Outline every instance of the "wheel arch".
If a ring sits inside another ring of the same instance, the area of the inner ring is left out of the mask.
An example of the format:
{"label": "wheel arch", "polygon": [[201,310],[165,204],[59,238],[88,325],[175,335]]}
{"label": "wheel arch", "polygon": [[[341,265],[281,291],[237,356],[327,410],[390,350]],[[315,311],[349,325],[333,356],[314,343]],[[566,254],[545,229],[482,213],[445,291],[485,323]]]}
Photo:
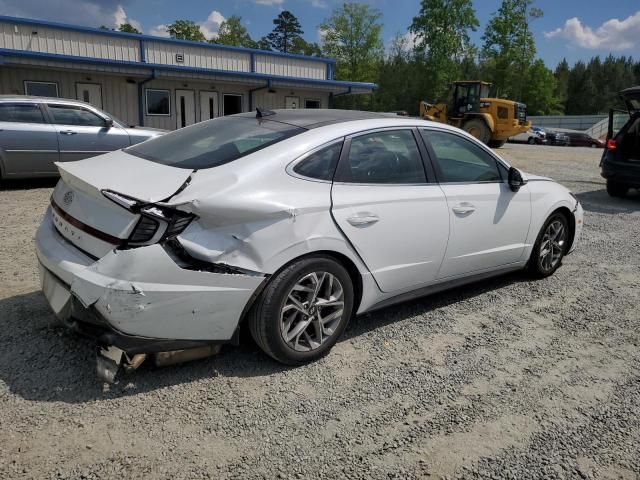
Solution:
{"label": "wheel arch", "polygon": [[547,217],[548,220],[553,214],[559,213],[563,215],[567,220],[569,227],[569,237],[566,250],[565,255],[568,254],[570,249],[573,244],[575,238],[576,226],[575,218],[573,214],[570,209],[565,206],[561,206],[552,211]]}

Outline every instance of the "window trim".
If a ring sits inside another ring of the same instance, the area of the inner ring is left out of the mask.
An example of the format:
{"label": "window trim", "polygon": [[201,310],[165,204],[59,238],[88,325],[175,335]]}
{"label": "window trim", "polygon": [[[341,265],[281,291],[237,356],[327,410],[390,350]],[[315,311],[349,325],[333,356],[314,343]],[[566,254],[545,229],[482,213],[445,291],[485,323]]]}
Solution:
{"label": "window trim", "polygon": [[[426,165],[423,151],[420,146],[419,136],[416,125],[399,125],[395,126],[385,127],[366,130],[351,134],[345,137],[345,141],[334,177],[334,184],[344,185],[378,187],[396,187],[419,186],[431,185],[435,182],[430,181],[429,170]],[[415,183],[360,183],[342,180],[348,167],[349,156],[352,139],[362,136],[387,131],[397,131],[400,130],[408,130],[412,135],[418,151],[425,176],[425,182]]]}
{"label": "window trim", "polygon": [[[512,166],[499,157],[485,145],[481,142],[472,140],[466,136],[451,130],[439,128],[434,128],[430,126],[418,126],[418,135],[423,143],[428,152],[430,161],[438,184],[447,185],[465,185],[488,184],[503,184],[508,183],[508,179],[502,178],[502,173],[498,164],[502,164],[508,172]],[[442,181],[443,177],[442,173],[438,164],[435,160],[437,156],[431,144],[419,131],[420,130],[431,131],[450,134],[458,137],[479,147],[492,158],[497,163],[496,167],[501,178],[501,181],[475,181],[453,182],[448,182]]]}
{"label": "window trim", "polygon": [[[171,90],[169,89],[145,88],[144,102],[145,104],[145,115],[155,117],[171,117],[172,113],[172,109],[171,106],[172,102],[171,97]],[[165,114],[149,113],[149,109],[148,92],[163,92],[167,93],[169,98],[168,105],[169,109],[169,113]]]}
{"label": "window trim", "polygon": [[40,102],[18,101],[5,101],[0,103],[0,105],[4,105],[25,106],[25,105],[34,106],[39,110],[42,116],[43,122],[18,122],[4,121],[0,120],[0,122],[5,123],[16,123],[34,125],[50,125],[51,123],[47,114],[47,113]]}
{"label": "window trim", "polygon": [[341,150],[334,174],[334,179],[337,172],[346,146],[345,137],[339,137],[339,138],[329,141],[310,150],[293,160],[286,166],[285,170],[287,174],[293,177],[308,181],[320,183],[332,184],[334,180],[325,180],[306,176],[294,171],[294,168],[310,156],[324,149],[340,143],[341,144]]}
{"label": "window trim", "polygon": [[[45,101],[41,103],[45,110],[50,124],[53,125],[61,125],[75,127],[83,127],[106,128],[107,121],[111,118],[106,117],[97,110],[88,106],[71,103],[66,103],[62,101]],[[88,111],[92,113],[103,120],[106,123],[102,126],[92,125],[83,125],[71,124],[57,123],[54,116],[53,112],[49,109],[50,104],[52,106],[58,106],[66,108],[76,108]]]}
{"label": "window trim", "polygon": [[[30,96],[34,96],[44,98],[60,98],[59,86],[57,81],[48,81],[28,80],[23,80],[23,88],[26,95]],[[27,84],[34,84],[55,85],[56,93],[55,97],[42,97],[37,95],[29,94],[27,90]]]}

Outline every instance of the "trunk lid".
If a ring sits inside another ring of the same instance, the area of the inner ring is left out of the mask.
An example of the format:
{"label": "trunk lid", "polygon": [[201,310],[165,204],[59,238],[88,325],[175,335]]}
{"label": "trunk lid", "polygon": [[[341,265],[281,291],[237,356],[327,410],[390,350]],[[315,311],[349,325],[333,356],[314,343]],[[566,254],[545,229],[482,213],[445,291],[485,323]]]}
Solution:
{"label": "trunk lid", "polygon": [[167,199],[176,193],[190,177],[193,171],[154,163],[125,153],[120,150],[103,155],[75,162],[57,163],[61,177],[51,197],[52,219],[57,230],[64,238],[86,253],[98,259],[114,248],[123,245],[137,227],[141,218],[141,214],[130,211],[125,207],[106,197],[102,191],[108,191],[138,200],[142,203],[153,203]]}
{"label": "trunk lid", "polygon": [[640,111],[640,85],[635,87],[629,88],[621,91],[619,95],[624,102],[630,114]]}

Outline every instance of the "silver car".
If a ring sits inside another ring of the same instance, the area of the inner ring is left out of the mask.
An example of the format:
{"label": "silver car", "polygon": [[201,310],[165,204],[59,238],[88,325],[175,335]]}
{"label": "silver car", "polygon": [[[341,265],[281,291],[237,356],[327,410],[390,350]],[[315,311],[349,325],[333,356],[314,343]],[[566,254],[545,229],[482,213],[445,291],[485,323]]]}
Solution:
{"label": "silver car", "polygon": [[0,96],[0,179],[59,176],[58,170],[53,163],[79,160],[127,147],[164,133],[164,131],[155,129],[128,127],[122,122],[89,104],[79,101],[57,98],[18,96]]}
{"label": "silver car", "polygon": [[396,116],[334,110],[257,111],[203,122],[105,156],[59,165],[61,176],[35,240],[43,290],[55,314],[73,329],[98,338],[98,373],[111,382],[121,364],[135,368],[146,356],[195,348],[191,355],[211,352],[214,345],[238,342],[239,329],[247,327],[259,346],[275,360],[294,365],[312,361],[327,353],[342,334],[350,317],[407,299],[526,267],[536,277],[550,276],[576,244],[582,228],[583,214],[580,204],[567,189],[549,179],[521,173],[467,133],[446,125]]}

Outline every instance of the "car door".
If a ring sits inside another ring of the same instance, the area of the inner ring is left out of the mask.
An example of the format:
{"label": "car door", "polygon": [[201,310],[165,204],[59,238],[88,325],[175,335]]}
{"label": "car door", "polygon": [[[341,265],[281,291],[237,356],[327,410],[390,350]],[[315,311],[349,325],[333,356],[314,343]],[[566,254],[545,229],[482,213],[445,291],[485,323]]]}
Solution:
{"label": "car door", "polygon": [[437,278],[441,279],[494,269],[521,261],[523,255],[531,217],[531,199],[528,187],[524,186],[517,192],[510,190],[507,181],[508,169],[496,157],[481,145],[454,132],[438,130],[421,129],[421,133],[428,147],[440,185],[447,199],[451,229],[446,254]]}
{"label": "car door", "polygon": [[51,102],[47,102],[47,111],[57,132],[60,154],[60,161],[71,161],[83,159],[129,146],[129,137],[126,131],[116,124],[110,125],[105,117],[90,109],[80,105],[74,105]]}
{"label": "car door", "polygon": [[417,131],[408,128],[368,132],[346,139],[332,189],[332,214],[338,226],[366,264],[382,291],[392,292],[426,284],[434,280],[444,256],[449,232],[449,221],[446,201],[441,188],[426,175],[419,146],[416,140]]}
{"label": "car door", "polygon": [[45,176],[56,173],[54,162],[58,161],[58,144],[57,133],[54,127],[48,123],[39,103],[31,102],[2,102],[0,106],[0,153],[3,165],[2,173],[7,176]]}

